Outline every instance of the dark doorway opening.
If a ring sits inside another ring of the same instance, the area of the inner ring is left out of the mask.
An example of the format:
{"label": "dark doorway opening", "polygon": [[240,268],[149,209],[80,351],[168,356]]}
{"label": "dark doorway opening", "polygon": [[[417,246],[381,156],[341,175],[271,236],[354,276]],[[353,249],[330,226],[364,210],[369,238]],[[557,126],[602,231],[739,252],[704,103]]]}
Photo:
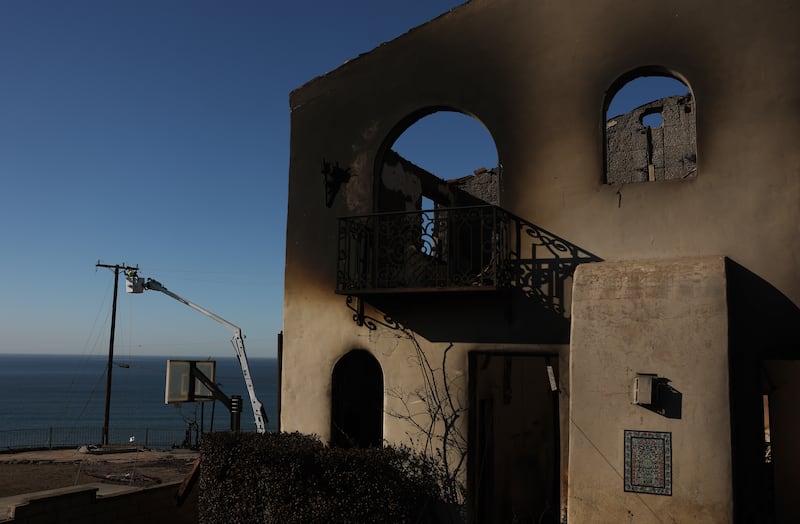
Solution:
{"label": "dark doorway opening", "polygon": [[762,395],[764,439],[763,460],[766,476],[767,488],[774,507],[774,521],[779,523],[800,522],[800,504],[797,500],[796,489],[800,481],[800,451],[797,444],[800,439],[800,421],[797,416],[797,407],[800,396],[800,360],[766,360],[762,362]]}
{"label": "dark doorway opening", "polygon": [[797,446],[800,430],[796,415],[800,392],[800,308],[765,280],[728,258],[726,264],[729,328],[730,404],[734,514],[734,523],[779,523],[798,522],[800,507],[795,493],[800,477],[800,453]]}
{"label": "dark doorway opening", "polygon": [[366,350],[353,350],[341,358],[334,367],[332,377],[331,445],[343,447],[377,447],[383,444],[383,375],[379,362]]}
{"label": "dark doorway opening", "polygon": [[472,522],[558,523],[559,519],[560,480],[559,475],[560,454],[558,393],[554,389],[553,383],[558,374],[558,357],[494,351],[470,353],[470,403],[473,415],[470,421],[470,464],[469,479],[472,496],[470,503]]}

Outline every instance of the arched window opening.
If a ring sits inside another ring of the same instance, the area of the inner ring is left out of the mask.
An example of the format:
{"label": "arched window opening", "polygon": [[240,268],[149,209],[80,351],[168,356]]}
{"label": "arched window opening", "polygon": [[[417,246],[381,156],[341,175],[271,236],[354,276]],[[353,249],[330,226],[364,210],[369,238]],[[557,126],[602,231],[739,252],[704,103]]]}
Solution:
{"label": "arched window opening", "polygon": [[378,211],[407,211],[484,204],[498,205],[500,197],[500,174],[497,150],[493,139],[488,131],[477,119],[457,111],[441,110],[424,116],[405,129],[386,151],[379,175]]}
{"label": "arched window opening", "polygon": [[383,442],[383,374],[379,363],[368,351],[354,349],[341,358],[334,367],[332,377],[331,444],[342,447],[356,447],[360,448],[381,446]]}
{"label": "arched window opening", "polygon": [[696,176],[696,120],[693,96],[688,86],[677,78],[664,74],[650,75],[640,74],[617,89],[610,90],[605,115],[606,183],[615,184],[669,180],[680,180]]}
{"label": "arched window opening", "polygon": [[378,169],[377,188],[377,211],[393,213],[381,218],[376,240],[382,247],[375,260],[377,287],[397,288],[464,287],[494,284],[494,279],[483,275],[497,269],[496,255],[498,247],[496,216],[493,206],[500,205],[502,175],[494,141],[487,129],[475,118],[459,112],[441,110],[418,119],[388,146]]}

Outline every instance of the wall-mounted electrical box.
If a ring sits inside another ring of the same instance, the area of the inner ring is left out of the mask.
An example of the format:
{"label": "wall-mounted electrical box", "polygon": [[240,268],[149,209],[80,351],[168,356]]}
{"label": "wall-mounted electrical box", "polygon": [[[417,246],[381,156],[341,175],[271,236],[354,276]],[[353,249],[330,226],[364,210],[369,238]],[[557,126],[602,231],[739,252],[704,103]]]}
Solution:
{"label": "wall-mounted electrical box", "polygon": [[641,373],[637,373],[633,385],[633,403],[639,405],[649,405],[653,403],[653,393],[654,381],[657,377],[657,374]]}
{"label": "wall-mounted electrical box", "polygon": [[682,415],[682,393],[670,385],[670,379],[651,373],[637,373],[634,379],[632,393],[633,399],[633,403],[667,418],[680,419]]}

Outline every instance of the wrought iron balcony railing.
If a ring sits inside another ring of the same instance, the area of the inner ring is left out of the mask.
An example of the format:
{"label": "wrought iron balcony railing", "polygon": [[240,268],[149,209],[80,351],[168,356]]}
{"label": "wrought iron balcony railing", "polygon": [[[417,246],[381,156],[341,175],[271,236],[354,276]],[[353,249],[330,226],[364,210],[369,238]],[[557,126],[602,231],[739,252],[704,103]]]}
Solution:
{"label": "wrought iron balcony railing", "polygon": [[564,284],[580,263],[599,261],[598,257],[561,238],[498,207],[488,205],[405,212],[380,213],[340,218],[336,293],[359,296],[375,293],[438,291],[482,291],[516,287],[527,295],[535,295],[556,309],[563,308]]}

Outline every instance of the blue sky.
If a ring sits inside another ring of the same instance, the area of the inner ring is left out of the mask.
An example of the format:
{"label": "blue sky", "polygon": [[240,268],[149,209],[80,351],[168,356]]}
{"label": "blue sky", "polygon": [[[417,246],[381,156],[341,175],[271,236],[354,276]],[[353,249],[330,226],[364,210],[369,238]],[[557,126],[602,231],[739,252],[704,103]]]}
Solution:
{"label": "blue sky", "polygon": [[[0,271],[4,281],[0,301],[0,353],[106,353],[114,273],[95,269],[95,262],[139,264],[141,275],[156,278],[173,291],[218,314],[244,329],[249,356],[273,356],[281,319],[289,134],[289,91],[457,5],[459,1],[421,0],[394,3],[360,0],[334,3],[314,1],[95,0],[3,0],[0,4],[0,168],[4,199],[0,211]],[[121,288],[118,305],[116,355],[155,354],[167,357],[232,355],[227,329],[162,294],[126,295]]]}
{"label": "blue sky", "polygon": [[[104,354],[107,350],[114,273],[94,263],[139,265],[141,276],[156,278],[173,291],[242,327],[250,357],[274,356],[281,319],[289,142],[289,91],[460,4],[462,0],[349,1],[145,0],[3,0],[0,4],[0,170],[4,197],[0,212],[0,272],[5,280],[0,298],[0,353],[53,353]],[[118,307],[116,354],[177,356],[231,356],[227,329],[157,292],[127,296],[121,283]],[[469,142],[476,153],[443,177],[462,176],[481,166],[492,167],[497,160],[491,139],[479,124],[463,126],[464,115],[434,115],[402,136],[397,148],[424,167],[438,172],[436,161],[454,157],[419,146],[431,132],[443,137],[458,129],[460,150]]]}

